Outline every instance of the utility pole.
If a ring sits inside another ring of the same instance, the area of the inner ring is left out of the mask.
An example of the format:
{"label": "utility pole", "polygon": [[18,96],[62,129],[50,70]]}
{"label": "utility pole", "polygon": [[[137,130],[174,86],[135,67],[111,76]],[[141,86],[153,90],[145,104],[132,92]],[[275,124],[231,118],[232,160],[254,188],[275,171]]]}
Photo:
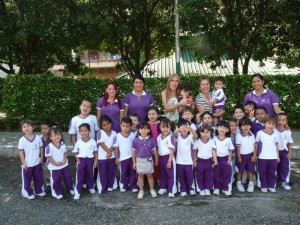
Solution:
{"label": "utility pole", "polygon": [[180,64],[180,51],[179,34],[179,22],[178,5],[178,0],[175,0],[175,37],[176,53],[176,74],[180,75],[181,71]]}

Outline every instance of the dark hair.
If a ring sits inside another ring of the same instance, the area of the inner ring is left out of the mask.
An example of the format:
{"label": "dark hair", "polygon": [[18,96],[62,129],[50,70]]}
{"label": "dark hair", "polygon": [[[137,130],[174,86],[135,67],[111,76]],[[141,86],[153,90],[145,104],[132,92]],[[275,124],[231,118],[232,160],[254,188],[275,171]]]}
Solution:
{"label": "dark hair", "polygon": [[128,116],[125,117],[124,116],[121,120],[121,123],[125,123],[130,125],[131,127],[132,123],[132,119]]}
{"label": "dark hair", "polygon": [[149,107],[147,112],[149,112],[151,110],[157,111],[156,112],[159,116],[159,111],[157,107],[155,106],[151,106]]}
{"label": "dark hair", "polygon": [[233,117],[229,117],[226,119],[228,122],[228,123],[232,122],[237,123],[237,119]]}
{"label": "dark hair", "polygon": [[273,115],[268,115],[266,118],[265,122],[272,122],[276,124],[277,124],[277,117]]}
{"label": "dark hair", "polygon": [[138,133],[137,131],[138,135],[140,135],[139,130],[140,129],[148,128],[149,130],[149,131],[148,135],[151,136],[152,136],[151,128],[149,124],[146,122],[141,122],[141,123],[137,125]]}
{"label": "dark hair", "polygon": [[129,116],[131,117],[136,117],[140,123],[140,119],[138,114],[136,113],[134,113]]}
{"label": "dark hair", "polygon": [[179,86],[180,91],[181,90],[190,91],[192,90],[192,87],[190,83],[186,82],[182,84]]}
{"label": "dark hair", "polygon": [[252,128],[252,123],[251,119],[247,118],[249,117],[245,117],[239,120],[239,127],[243,126],[244,125],[250,125]]}
{"label": "dark hair", "polygon": [[218,76],[217,78],[216,76],[215,82],[220,81],[224,84],[225,84],[225,78],[222,76]]}
{"label": "dark hair", "polygon": [[263,81],[264,81],[264,77],[260,74],[258,73],[256,73],[252,75],[251,78],[251,83],[255,77],[257,77],[261,79]]}
{"label": "dark hair", "polygon": [[192,112],[190,113],[194,114],[194,109],[192,107],[188,106],[184,107],[181,111],[181,115],[186,112]]}
{"label": "dark hair", "polygon": [[52,134],[60,134],[61,136],[61,140],[60,141],[61,143],[65,141],[63,141],[63,136],[61,128],[57,127],[51,127],[49,131],[48,137],[49,135],[50,142],[52,142],[51,137]]}
{"label": "dark hair", "polygon": [[277,114],[277,120],[280,116],[284,116],[288,117],[288,114],[284,112],[281,112]]}
{"label": "dark hair", "polygon": [[203,131],[207,130],[212,134],[210,135],[212,138],[213,133],[213,129],[210,125],[206,124],[205,124],[199,128],[197,132],[200,138],[201,136],[201,132],[205,132]]}
{"label": "dark hair", "polygon": [[233,110],[233,114],[234,114],[236,109],[241,109],[244,114],[245,112],[245,111],[243,107],[244,106],[236,105]]}
{"label": "dark hair", "polygon": [[105,115],[102,115],[99,120],[100,127],[102,130],[102,124],[105,120],[106,121],[112,124],[112,120],[110,119],[111,118]]}
{"label": "dark hair", "polygon": [[143,76],[140,74],[136,75],[133,77],[133,79],[132,83],[134,83],[136,79],[142,80],[142,81],[145,85],[145,80]]}
{"label": "dark hair", "polygon": [[79,127],[79,131],[81,127],[86,127],[90,132],[90,125],[87,123],[82,123]]}
{"label": "dark hair", "polygon": [[255,110],[255,113],[253,114],[255,114],[257,110],[264,110],[267,115],[267,111],[265,107],[261,106],[257,106]]}
{"label": "dark hair", "polygon": [[82,105],[83,101],[86,101],[92,103],[91,99],[88,97],[86,97],[82,99],[81,103]]}
{"label": "dark hair", "polygon": [[254,107],[255,110],[257,106],[257,104],[256,103],[252,101],[248,101],[244,106],[249,105]]}
{"label": "dark hair", "polygon": [[105,107],[108,103],[108,93],[106,92],[106,88],[107,89],[109,85],[113,85],[116,91],[116,94],[115,99],[119,100],[118,101],[118,105],[121,110],[122,104],[122,103],[118,93],[118,86],[117,82],[111,81],[109,82],[105,85],[105,91],[103,100],[102,105],[102,106],[104,105]]}
{"label": "dark hair", "polygon": [[206,112],[202,113],[200,117],[201,117],[201,120],[203,120],[204,115],[210,115],[213,119],[213,114],[208,111],[204,111]]}
{"label": "dark hair", "polygon": [[[222,126],[227,128],[228,130],[225,135],[226,137],[230,137],[230,127],[228,122],[224,120],[219,120],[216,127]],[[218,131],[216,128],[216,134],[218,137],[219,133],[218,135]]]}
{"label": "dark hair", "polygon": [[178,122],[178,128],[184,125],[191,125],[191,124],[188,120],[182,119]]}
{"label": "dark hair", "polygon": [[40,121],[40,125],[45,125],[49,127],[50,129],[53,125],[53,124],[49,119],[45,119],[45,120]]}
{"label": "dark hair", "polygon": [[162,117],[160,121],[160,124],[159,125],[163,127],[170,127],[172,130],[172,122],[166,117]]}
{"label": "dark hair", "polygon": [[34,127],[34,122],[33,121],[28,119],[25,119],[20,122],[20,127],[22,130],[22,126],[25,124],[27,124],[33,127]]}

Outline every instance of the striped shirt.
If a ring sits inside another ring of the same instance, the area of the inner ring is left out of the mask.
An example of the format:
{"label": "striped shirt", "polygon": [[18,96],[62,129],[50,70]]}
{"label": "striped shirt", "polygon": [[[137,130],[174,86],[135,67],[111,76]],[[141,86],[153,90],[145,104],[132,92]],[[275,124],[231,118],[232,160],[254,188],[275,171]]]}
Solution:
{"label": "striped shirt", "polygon": [[205,107],[205,111],[212,112],[212,108],[209,105],[212,99],[212,94],[213,93],[209,92],[209,99],[210,97],[209,101],[204,97],[202,93],[200,93],[196,96],[195,100],[196,106],[203,106]]}

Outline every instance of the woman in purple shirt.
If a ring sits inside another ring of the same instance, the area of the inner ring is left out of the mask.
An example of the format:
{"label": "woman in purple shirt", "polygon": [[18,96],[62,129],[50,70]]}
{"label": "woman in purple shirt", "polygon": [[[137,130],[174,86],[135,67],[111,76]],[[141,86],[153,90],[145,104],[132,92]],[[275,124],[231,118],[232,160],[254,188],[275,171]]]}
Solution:
{"label": "woman in purple shirt", "polygon": [[98,100],[96,107],[97,109],[97,116],[98,122],[102,115],[105,115],[109,117],[112,121],[112,131],[113,129],[116,133],[120,132],[120,121],[124,115],[124,105],[118,94],[118,84],[115,82],[111,82],[106,83],[105,90],[106,90],[104,96]]}
{"label": "woman in purple shirt", "polygon": [[279,99],[277,95],[272,91],[268,89],[264,88],[264,77],[260,74],[255,74],[251,76],[251,80],[254,91],[248,93],[243,101],[243,105],[250,101],[256,102],[257,106],[264,107],[266,110],[268,115],[275,115],[281,112],[282,112],[279,106]]}

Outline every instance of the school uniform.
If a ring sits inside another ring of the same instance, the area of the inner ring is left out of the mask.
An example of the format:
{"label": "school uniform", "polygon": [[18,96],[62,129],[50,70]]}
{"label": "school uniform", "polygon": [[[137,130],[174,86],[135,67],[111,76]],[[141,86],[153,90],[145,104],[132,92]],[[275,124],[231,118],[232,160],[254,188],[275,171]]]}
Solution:
{"label": "school uniform", "polygon": [[256,137],[258,131],[262,130],[266,127],[265,126],[264,124],[259,122],[258,120],[254,120],[253,122],[252,120],[252,124],[251,131],[254,135]]}
{"label": "school uniform", "polygon": [[221,89],[215,90],[217,89],[213,90],[212,95],[212,100],[217,99],[217,101],[214,105],[212,109],[212,113],[214,114],[219,109],[223,109],[224,111],[225,107],[225,103],[226,97],[224,93],[223,89]]}

